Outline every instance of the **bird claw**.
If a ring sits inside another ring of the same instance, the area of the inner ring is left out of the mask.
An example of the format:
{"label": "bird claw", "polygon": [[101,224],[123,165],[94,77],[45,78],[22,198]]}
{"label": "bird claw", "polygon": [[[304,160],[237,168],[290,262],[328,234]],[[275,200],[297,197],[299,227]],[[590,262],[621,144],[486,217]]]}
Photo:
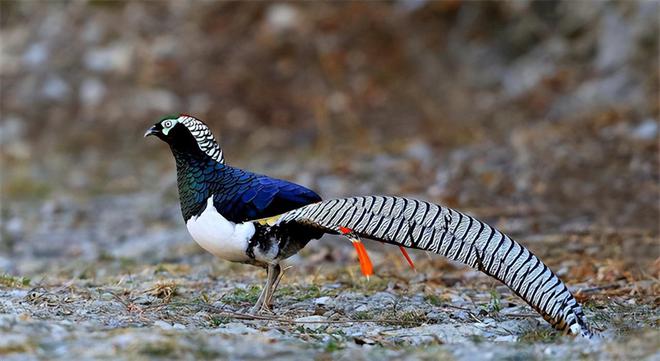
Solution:
{"label": "bird claw", "polygon": [[260,314],[263,314],[274,315],[274,313],[271,307],[269,306],[262,306],[260,310]]}
{"label": "bird claw", "polygon": [[253,315],[268,314],[272,315],[274,313],[273,312],[270,306],[265,305],[261,304],[263,305],[255,305],[251,307],[249,313]]}

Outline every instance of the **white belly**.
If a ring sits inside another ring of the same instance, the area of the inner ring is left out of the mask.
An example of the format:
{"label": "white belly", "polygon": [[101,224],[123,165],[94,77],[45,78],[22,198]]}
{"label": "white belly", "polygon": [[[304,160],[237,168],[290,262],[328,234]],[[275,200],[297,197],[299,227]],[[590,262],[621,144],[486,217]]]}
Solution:
{"label": "white belly", "polygon": [[213,195],[208,199],[206,208],[200,216],[190,218],[187,222],[187,229],[194,240],[203,248],[216,256],[229,261],[240,262],[250,260],[246,253],[249,241],[255,233],[255,228],[252,222],[241,223],[237,224],[229,221],[219,214],[213,205]]}

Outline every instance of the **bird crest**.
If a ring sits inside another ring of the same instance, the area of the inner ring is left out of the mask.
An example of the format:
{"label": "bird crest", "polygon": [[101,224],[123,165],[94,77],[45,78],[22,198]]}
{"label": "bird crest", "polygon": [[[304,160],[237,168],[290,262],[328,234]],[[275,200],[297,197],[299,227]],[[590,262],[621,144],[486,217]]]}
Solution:
{"label": "bird crest", "polygon": [[185,114],[181,114],[178,116],[169,116],[161,120],[162,132],[166,135],[179,123],[185,126],[194,137],[200,149],[210,157],[223,165],[225,162],[223,152],[219,145],[216,141],[209,127],[202,121],[192,116]]}

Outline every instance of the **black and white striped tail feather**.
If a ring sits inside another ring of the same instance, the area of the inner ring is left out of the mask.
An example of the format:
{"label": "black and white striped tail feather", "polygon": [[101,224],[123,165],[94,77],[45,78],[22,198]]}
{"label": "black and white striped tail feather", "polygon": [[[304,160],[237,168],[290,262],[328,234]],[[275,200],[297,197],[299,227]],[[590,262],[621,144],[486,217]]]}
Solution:
{"label": "black and white striped tail feather", "polygon": [[363,237],[412,248],[430,251],[467,264],[503,282],[529,304],[557,329],[591,338],[593,334],[585,322],[581,307],[564,284],[542,261],[523,246],[489,225],[463,213],[428,202],[400,197],[382,196],[366,196],[330,200],[309,205],[284,214],[278,222],[297,222],[320,228],[330,232],[336,232],[339,226],[348,228]]}

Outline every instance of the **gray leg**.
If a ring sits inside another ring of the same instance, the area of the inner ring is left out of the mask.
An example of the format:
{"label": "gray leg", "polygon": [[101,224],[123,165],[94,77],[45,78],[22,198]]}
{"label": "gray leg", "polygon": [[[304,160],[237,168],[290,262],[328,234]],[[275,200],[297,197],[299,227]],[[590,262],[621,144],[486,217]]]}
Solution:
{"label": "gray leg", "polygon": [[262,290],[259,297],[254,306],[250,309],[250,313],[255,314],[257,314],[261,308],[264,302],[266,294],[267,286],[267,282],[262,289]]}
{"label": "gray leg", "polygon": [[272,282],[269,288],[269,291],[265,298],[264,303],[263,305],[269,309],[272,305],[272,300],[274,293],[276,290],[279,284],[281,271],[281,265],[277,264],[273,266],[272,273]]}
{"label": "gray leg", "polygon": [[278,287],[284,275],[284,271],[286,271],[286,269],[282,270],[280,265],[278,264],[276,268],[276,272],[278,276],[275,277],[275,281],[271,291],[267,298],[266,297],[265,303],[268,307],[272,307],[272,300],[274,293]]}
{"label": "gray leg", "polygon": [[262,311],[268,310],[268,305],[264,302],[268,299],[272,297],[273,286],[280,272],[280,268],[279,264],[269,264],[267,270],[267,280],[261,293],[257,301],[250,311],[251,313],[256,314]]}

